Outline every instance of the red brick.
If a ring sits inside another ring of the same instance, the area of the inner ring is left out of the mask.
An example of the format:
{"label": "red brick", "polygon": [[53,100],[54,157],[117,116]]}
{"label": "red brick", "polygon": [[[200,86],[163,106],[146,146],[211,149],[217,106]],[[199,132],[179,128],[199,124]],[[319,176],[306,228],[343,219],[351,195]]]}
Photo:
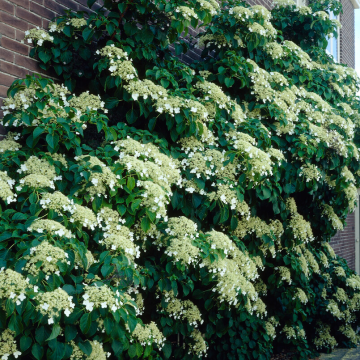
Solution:
{"label": "red brick", "polygon": [[44,0],[44,4],[45,8],[50,9],[51,9],[56,12],[56,13],[61,14],[66,10],[66,7],[62,6],[58,3],[52,0]]}
{"label": "red brick", "polygon": [[[89,8],[86,6],[84,6],[80,4],[78,6],[78,11],[89,11]],[[92,8],[92,10],[95,10],[96,8],[95,4]]]}
{"label": "red brick", "polygon": [[49,23],[50,21],[46,19],[43,19],[43,23],[42,27],[45,29],[48,29],[49,25]]}
{"label": "red brick", "polygon": [[35,2],[41,5],[43,5],[44,0],[32,0],[32,2]]}
{"label": "red brick", "polygon": [[13,5],[7,1],[3,0],[0,0],[0,10],[6,11],[7,12],[11,14],[14,14],[14,5]]}
{"label": "red brick", "polygon": [[35,72],[41,72],[43,71],[39,66],[37,61],[32,59],[31,58],[16,54],[15,55],[15,64]]}
{"label": "red brick", "polygon": [[28,30],[29,27],[27,22],[25,22],[22,20],[18,19],[15,17],[4,12],[0,12],[0,23],[4,23],[19,29],[24,30]]}
{"label": "red brick", "polygon": [[11,38],[15,38],[15,29],[5,24],[1,23],[0,24],[0,34]]}
{"label": "red brick", "polygon": [[19,67],[18,66],[4,61],[0,61],[0,71],[1,71],[8,74],[13,75],[19,78],[24,78],[28,72],[26,69]]}
{"label": "red brick", "polygon": [[354,44],[355,40],[354,15],[354,8],[351,0],[341,0],[343,8],[343,12],[340,16],[340,21],[342,25],[339,36],[340,38],[340,49],[338,49],[340,57],[340,62],[348,65],[354,68],[355,66],[355,57]]}
{"label": "red brick", "polygon": [[29,47],[26,45],[8,38],[4,37],[2,37],[1,40],[1,46],[10,50],[26,55],[28,55],[29,51]]}
{"label": "red brick", "polygon": [[30,5],[30,10],[36,14],[42,17],[46,18],[50,20],[54,18],[55,17],[55,13],[54,12],[49,10],[43,6],[39,5],[35,3],[31,2]]}
{"label": "red brick", "polygon": [[348,265],[351,269],[355,269],[355,214],[349,214],[346,220],[346,225],[342,231],[338,231],[336,235],[332,238],[330,244],[334,250],[337,255],[343,258],[347,261]]}
{"label": "red brick", "polygon": [[14,3],[24,8],[29,9],[30,7],[30,1],[28,0],[11,0],[12,2],[13,3]]}
{"label": "red brick", "polygon": [[4,97],[4,99],[7,95],[7,93],[8,87],[1,85],[0,86],[0,97]]}
{"label": "red brick", "polygon": [[16,30],[16,40],[20,41],[24,40],[25,34],[25,32],[20,30]]}
{"label": "red brick", "polygon": [[68,9],[78,10],[78,4],[73,0],[61,0],[61,4],[65,6]]}
{"label": "red brick", "polygon": [[14,53],[11,51],[7,50],[3,48],[0,48],[0,59],[5,60],[9,62],[14,62]]}
{"label": "red brick", "polygon": [[1,73],[0,74],[0,85],[4,85],[8,87],[11,85],[16,78],[7,74]]}
{"label": "red brick", "polygon": [[17,7],[16,10],[16,14],[18,17],[23,19],[37,26],[42,26],[42,22],[41,18],[34,14],[20,7]]}

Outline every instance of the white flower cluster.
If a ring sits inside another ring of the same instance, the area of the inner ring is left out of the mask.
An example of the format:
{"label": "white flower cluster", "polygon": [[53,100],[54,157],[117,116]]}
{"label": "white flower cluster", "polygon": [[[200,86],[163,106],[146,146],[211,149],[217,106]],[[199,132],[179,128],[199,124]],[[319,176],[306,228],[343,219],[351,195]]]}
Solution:
{"label": "white flower cluster", "polygon": [[180,320],[188,322],[189,325],[197,328],[199,325],[204,323],[200,311],[196,305],[189,300],[184,301],[177,299],[174,295],[173,291],[168,292],[164,291],[164,299],[166,306],[163,311],[164,311],[171,317],[175,320]]}
{"label": "white flower cluster", "polygon": [[103,285],[99,287],[97,286],[88,286],[85,288],[85,292],[82,296],[84,300],[83,299],[83,304],[86,310],[90,312],[94,309],[101,308],[107,308],[114,312],[115,312],[122,308],[127,312],[127,311],[124,305],[127,304],[134,306],[129,300],[132,300],[128,294],[120,294],[119,290],[113,291],[108,285]]}
{"label": "white flower cluster", "polygon": [[258,295],[252,282],[259,277],[255,262],[246,254],[240,251],[236,245],[223,233],[213,231],[206,234],[208,243],[209,243],[213,252],[221,251],[225,257],[211,263],[210,258],[205,258],[199,267],[207,266],[209,272],[213,274],[216,280],[216,284],[212,291],[218,293],[220,302],[226,301],[230,305],[236,306],[238,302],[238,295],[247,295],[247,303],[246,308],[251,313],[256,310],[250,302],[256,303],[258,299]]}
{"label": "white flower cluster", "polygon": [[17,194],[12,191],[15,184],[15,180],[11,179],[8,175],[6,171],[0,171],[0,198],[5,201],[9,204],[13,202],[16,202],[17,198]]}
{"label": "white flower cluster", "polygon": [[33,44],[35,41],[35,45],[40,46],[42,46],[45,40],[46,41],[53,42],[54,38],[54,37],[49,35],[45,30],[41,29],[38,27],[25,31],[25,35],[24,39],[27,43],[28,44]]}
{"label": "white flower cluster", "polygon": [[0,333],[0,352],[1,360],[8,360],[10,356],[13,356],[16,360],[22,353],[18,350],[17,346],[17,342],[15,340],[15,332],[10,330],[11,329],[6,329]]}
{"label": "white flower cluster", "polygon": [[114,150],[119,152],[119,159],[117,162],[124,164],[129,171],[136,171],[140,176],[153,181],[166,190],[170,195],[171,191],[171,185],[178,182],[180,178],[180,171],[176,160],[160,152],[158,148],[153,144],[143,144],[129,137],[128,138],[112,143],[115,145]]}
{"label": "white flower cluster", "polygon": [[165,342],[166,338],[164,336],[160,331],[155,323],[156,322],[149,322],[151,323],[145,325],[141,325],[140,323],[137,324],[135,329],[131,335],[132,339],[130,339],[130,342],[133,342],[133,339],[139,341],[142,346],[151,345],[155,343],[157,346],[159,350],[161,350],[165,344]]}
{"label": "white flower cluster", "polygon": [[137,72],[132,64],[132,60],[128,58],[128,54],[121,49],[116,47],[115,47],[114,43],[110,45],[105,47],[100,50],[96,50],[96,54],[108,57],[110,60],[110,65],[109,70],[112,76],[119,76],[123,80],[127,82],[133,79],[137,78]]}
{"label": "white flower cluster", "polygon": [[40,313],[48,316],[48,325],[54,324],[54,323],[60,316],[61,311],[63,311],[66,317],[69,317],[75,307],[75,303],[72,301],[73,297],[68,295],[67,292],[59,288],[49,292],[39,293],[35,298],[38,302],[37,308]]}
{"label": "white flower cluster", "polygon": [[68,254],[62,249],[58,247],[52,246],[48,241],[42,241],[38,246],[30,248],[30,255],[24,256],[28,261],[25,266],[25,271],[35,276],[39,275],[41,271],[46,274],[45,279],[48,280],[50,275],[55,274],[60,276],[59,266],[57,265],[58,261],[70,265],[70,261],[68,259]]}
{"label": "white flower cluster", "polygon": [[67,230],[65,226],[56,221],[52,220],[44,219],[36,219],[30,226],[27,230],[30,231],[34,231],[38,233],[49,233],[53,235],[57,235],[61,237],[73,238],[74,236],[71,231]]}

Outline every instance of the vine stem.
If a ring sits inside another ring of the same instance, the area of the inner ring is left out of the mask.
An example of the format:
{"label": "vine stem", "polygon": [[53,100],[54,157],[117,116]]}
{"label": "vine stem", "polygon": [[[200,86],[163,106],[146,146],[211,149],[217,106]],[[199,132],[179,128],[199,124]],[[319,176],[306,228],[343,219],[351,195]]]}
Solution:
{"label": "vine stem", "polygon": [[[118,22],[118,27],[122,26],[121,25],[122,20],[128,9],[130,5],[131,4],[135,1],[134,0],[130,0],[128,4],[124,10],[121,14],[119,19]],[[115,30],[111,37],[111,39],[112,41],[114,37],[116,33],[116,32]]]}

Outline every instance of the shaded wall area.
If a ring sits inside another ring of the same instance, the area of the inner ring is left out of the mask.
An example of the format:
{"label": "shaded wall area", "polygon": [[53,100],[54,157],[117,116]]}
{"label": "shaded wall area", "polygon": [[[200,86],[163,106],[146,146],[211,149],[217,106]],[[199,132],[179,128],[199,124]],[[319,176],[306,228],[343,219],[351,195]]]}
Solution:
{"label": "shaded wall area", "polygon": [[347,260],[348,265],[351,269],[355,270],[355,212],[348,215],[346,222],[347,224],[343,231],[338,231],[336,235],[332,238],[330,244],[333,248],[337,255]]}

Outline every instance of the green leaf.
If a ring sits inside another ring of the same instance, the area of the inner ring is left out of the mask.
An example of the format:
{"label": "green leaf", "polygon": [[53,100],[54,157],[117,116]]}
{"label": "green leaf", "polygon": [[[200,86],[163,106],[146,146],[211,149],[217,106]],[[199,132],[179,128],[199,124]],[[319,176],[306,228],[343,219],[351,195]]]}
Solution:
{"label": "green leaf", "polygon": [[130,191],[132,191],[134,189],[135,185],[135,179],[133,177],[129,177],[127,181],[127,186]]}
{"label": "green leaf", "polygon": [[46,139],[47,142],[51,149],[55,149],[57,147],[59,139],[59,137],[56,133],[54,134],[47,134]]}
{"label": "green leaf", "polygon": [[25,335],[21,337],[20,342],[20,349],[23,353],[24,352],[31,346],[32,342],[32,341],[31,337],[25,336]]}
{"label": "green leaf", "polygon": [[126,114],[126,120],[127,120],[129,124],[131,124],[135,123],[138,118],[138,114],[137,113],[134,109],[130,109]]}
{"label": "green leaf", "polygon": [[5,232],[1,234],[0,237],[0,242],[7,240],[12,237],[12,233],[8,232]]}
{"label": "green leaf", "polygon": [[55,324],[52,329],[51,335],[45,340],[48,341],[52,340],[56,338],[58,338],[56,337],[60,334],[61,328],[59,324]]}
{"label": "green leaf", "polygon": [[108,317],[107,316],[104,320],[104,326],[107,334],[110,335],[113,329],[114,324],[112,320]]}
{"label": "green leaf", "polygon": [[86,43],[91,37],[92,37],[94,33],[93,29],[89,28],[91,27],[87,27],[83,30],[82,35]]}
{"label": "green leaf", "polygon": [[42,134],[45,130],[45,129],[40,127],[36,127],[33,133],[33,139],[35,139]]}
{"label": "green leaf", "polygon": [[87,47],[81,47],[79,50],[79,55],[85,60],[89,60],[92,54],[91,53],[90,49]]}
{"label": "green leaf", "polygon": [[18,221],[21,220],[25,220],[29,217],[27,215],[23,213],[18,212],[16,213],[12,216],[12,220]]}
{"label": "green leaf", "polygon": [[139,358],[142,354],[143,352],[143,350],[142,346],[138,343],[136,343],[136,354]]}
{"label": "green leaf", "polygon": [[75,338],[78,332],[77,331],[76,327],[73,325],[66,325],[65,330],[65,339],[68,343],[69,342]]}
{"label": "green leaf", "polygon": [[212,299],[208,299],[206,300],[204,305],[206,310],[209,311],[212,307],[213,302]]}
{"label": "green leaf", "polygon": [[42,346],[37,343],[35,343],[32,347],[32,348],[31,352],[34,357],[38,360],[42,359],[42,358],[44,354],[44,350]]}
{"label": "green leaf", "polygon": [[236,216],[232,216],[231,219],[231,221],[230,226],[231,230],[235,230],[236,229],[238,224],[238,220]]}
{"label": "green leaf", "polygon": [[90,313],[86,313],[81,317],[80,322],[80,327],[81,331],[85,334],[89,331],[91,324],[91,315]]}
{"label": "green leaf", "polygon": [[35,337],[37,342],[41,344],[45,343],[46,339],[50,336],[51,333],[49,329],[44,326],[40,326],[42,327],[37,328],[35,332]]}
{"label": "green leaf", "polygon": [[129,348],[128,353],[130,357],[130,358],[134,358],[136,355],[136,348],[135,344],[131,344]]}
{"label": "green leaf", "polygon": [[128,23],[125,23],[124,27],[125,33],[129,36],[133,36],[138,30],[138,29],[135,23],[130,22],[126,22]]}
{"label": "green leaf", "polygon": [[146,345],[144,352],[144,359],[148,357],[151,353],[152,349],[152,347],[148,345]]}
{"label": "green leaf", "polygon": [[89,341],[84,341],[86,342],[81,342],[77,343],[77,345],[86,355],[90,356],[92,352],[92,347]]}
{"label": "green leaf", "polygon": [[128,323],[130,331],[131,332],[133,332],[134,331],[136,326],[138,322],[137,319],[131,316],[129,316],[128,319]]}
{"label": "green leaf", "polygon": [[114,352],[114,355],[118,357],[122,352],[123,352],[124,348],[123,344],[119,341],[117,340],[113,340],[111,346]]}
{"label": "green leaf", "polygon": [[119,101],[120,100],[114,97],[110,97],[106,99],[105,104],[105,108],[110,109],[114,108],[118,105]]}
{"label": "green leaf", "polygon": [[290,184],[286,184],[284,188],[285,193],[289,194],[294,193],[296,189],[294,185],[289,183]]}
{"label": "green leaf", "polygon": [[142,201],[142,199],[137,199],[133,201],[131,205],[131,210],[134,211],[138,209]]}
{"label": "green leaf", "polygon": [[60,58],[61,62],[67,64],[71,62],[73,57],[72,52],[70,51],[65,51],[61,53]]}
{"label": "green leaf", "polygon": [[271,190],[269,188],[263,187],[262,186],[262,190],[264,197],[264,199],[267,199],[271,197]]}
{"label": "green leaf", "polygon": [[42,51],[41,50],[38,54],[39,57],[42,62],[46,64],[51,58],[51,56],[48,52]]}
{"label": "green leaf", "polygon": [[66,25],[65,27],[64,25],[63,32],[66,36],[71,37],[72,35],[71,29],[70,25]]}
{"label": "green leaf", "polygon": [[143,217],[141,221],[141,228],[145,233],[150,229],[151,225],[150,219],[147,217]]}
{"label": "green leaf", "polygon": [[20,316],[15,313],[14,312],[10,319],[9,323],[8,328],[16,333],[16,335],[18,335],[22,333],[23,329],[23,325],[21,316]]}
{"label": "green leaf", "polygon": [[167,342],[164,346],[163,349],[164,355],[166,359],[169,359],[171,355],[172,351],[172,349],[171,344]]}
{"label": "green leaf", "polygon": [[225,78],[225,84],[227,87],[231,87],[234,83],[235,82],[233,78]]}
{"label": "green leaf", "polygon": [[119,206],[118,204],[117,209],[121,216],[123,216],[126,212],[126,206],[122,204],[120,205]]}

